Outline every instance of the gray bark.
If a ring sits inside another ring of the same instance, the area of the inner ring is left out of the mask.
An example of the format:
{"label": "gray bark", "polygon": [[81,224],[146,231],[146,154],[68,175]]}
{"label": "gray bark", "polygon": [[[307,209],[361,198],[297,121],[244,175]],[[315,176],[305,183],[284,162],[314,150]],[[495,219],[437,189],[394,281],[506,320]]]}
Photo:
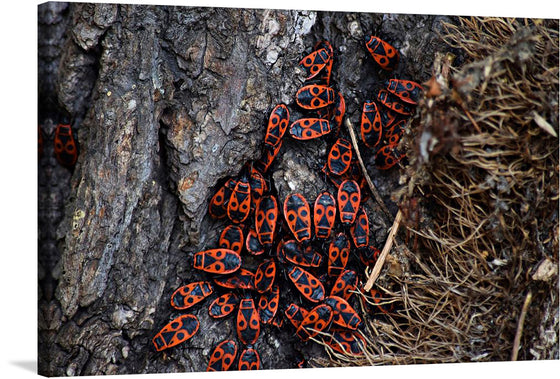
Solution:
{"label": "gray bark", "polygon": [[[39,373],[50,376],[195,371],[205,370],[210,349],[222,339],[236,335],[232,320],[210,320],[204,307],[195,311],[204,329],[188,343],[164,355],[155,353],[150,339],[177,313],[169,308],[169,297],[177,287],[199,278],[186,262],[190,252],[215,246],[221,226],[207,217],[207,205],[218,184],[226,177],[237,175],[245,162],[259,158],[268,114],[277,103],[293,104],[293,96],[304,78],[296,63],[321,39],[328,39],[335,48],[334,84],[345,94],[348,115],[357,126],[362,102],[370,95],[379,77],[363,46],[363,35],[379,31],[404,51],[399,74],[421,81],[429,78],[429,61],[425,59],[412,64],[412,59],[424,56],[438,21],[434,16],[394,17],[384,21],[382,15],[300,11],[254,10],[95,4],[71,4],[49,3],[39,6],[39,87],[40,117],[47,134],[47,143],[52,141],[52,129],[63,113],[70,115],[80,143],[80,155],[73,173],[55,164],[50,149],[40,161],[39,216],[40,242]],[[322,140],[303,144],[288,140],[278,161],[274,178],[280,197],[295,186],[310,199],[317,195],[325,179],[316,173],[328,145]],[[265,368],[294,368],[301,354],[307,358],[324,354],[319,346],[310,344],[303,349],[286,329],[267,328],[257,345]],[[398,178],[394,173],[375,180],[386,200]],[[371,216],[380,242],[387,225],[381,216]]]}

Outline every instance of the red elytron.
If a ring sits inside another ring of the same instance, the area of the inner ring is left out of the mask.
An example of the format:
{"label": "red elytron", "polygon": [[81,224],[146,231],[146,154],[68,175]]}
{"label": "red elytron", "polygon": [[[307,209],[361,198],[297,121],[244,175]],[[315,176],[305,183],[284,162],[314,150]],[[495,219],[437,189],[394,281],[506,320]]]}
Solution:
{"label": "red elytron", "polygon": [[75,165],[78,155],[78,150],[77,143],[73,135],[71,126],[68,124],[58,124],[55,131],[54,140],[54,152],[57,160],[63,167],[71,168]]}
{"label": "red elytron", "polygon": [[311,338],[315,336],[320,332],[326,329],[330,324],[333,317],[333,311],[331,307],[325,304],[319,304],[308,313],[299,326],[296,331],[296,333],[304,342]]}
{"label": "red elytron", "polygon": [[196,316],[191,314],[187,314],[177,317],[161,329],[155,336],[152,341],[157,351],[161,351],[168,348],[175,346],[190,339],[197,333],[200,324]]}
{"label": "red elytron", "polygon": [[289,278],[294,284],[300,293],[307,299],[312,302],[318,302],[324,300],[325,292],[323,284],[314,276],[300,267],[294,266],[289,273]]}
{"label": "red elytron", "polygon": [[182,310],[187,309],[200,302],[213,293],[213,288],[209,282],[203,281],[198,281],[186,285],[179,288],[172,294],[171,299],[171,306],[176,309]]}
{"label": "red elytron", "polygon": [[241,267],[238,271],[231,275],[225,276],[227,277],[214,278],[214,283],[224,288],[233,289],[253,289],[254,281],[254,273]]}
{"label": "red elytron", "polygon": [[337,202],[339,211],[340,221],[344,224],[353,224],[356,218],[361,199],[361,193],[360,188],[356,181],[352,180],[346,180],[341,183],[338,191]]}
{"label": "red elytron", "polygon": [[271,259],[266,260],[259,265],[255,273],[254,280],[254,287],[260,294],[270,291],[274,282],[276,274],[276,263]]}
{"label": "red elytron", "polygon": [[227,213],[228,217],[232,222],[237,223],[242,223],[249,216],[251,208],[251,188],[248,179],[242,177],[236,184],[236,185],[230,196],[229,201],[227,205]]}
{"label": "red elytron", "polygon": [[236,357],[238,348],[237,343],[233,340],[224,340],[215,347],[210,357],[206,372],[217,371],[228,371],[234,362]]}
{"label": "red elytron", "polygon": [[405,155],[401,153],[396,145],[385,145],[376,153],[375,160],[376,167],[381,170],[385,170],[389,169],[395,165],[404,158]]}
{"label": "red elytron", "polygon": [[249,347],[244,350],[240,354],[238,366],[238,370],[242,371],[243,370],[260,370],[260,357],[257,351],[253,347]]}
{"label": "red elytron", "polygon": [[346,300],[340,297],[336,296],[330,296],[325,298],[324,303],[331,307],[333,311],[333,315],[332,322],[342,327],[354,330],[358,328],[362,321],[358,314]]}
{"label": "red elytron", "polygon": [[276,198],[274,195],[264,195],[258,204],[255,211],[255,226],[259,242],[266,248],[272,246],[276,233],[276,227],[278,223],[278,206]]}
{"label": "red elytron", "polygon": [[389,79],[387,86],[387,90],[397,96],[400,100],[410,104],[416,105],[423,91],[423,87],[419,84],[413,81],[408,80],[396,79]]}
{"label": "red elytron", "polygon": [[326,48],[319,48],[321,49],[315,50],[308,55],[303,58],[298,64],[303,68],[304,68],[308,76],[304,80],[309,80],[313,78],[322,71],[330,60],[330,55]]}
{"label": "red elytron", "polygon": [[220,248],[228,249],[233,251],[240,255],[242,251],[244,244],[244,238],[242,229],[236,225],[228,225],[224,229],[220,235],[219,242],[218,244]]}
{"label": "red elytron", "polygon": [[318,195],[314,204],[314,216],[313,218],[315,230],[315,237],[322,239],[328,239],[330,236],[335,222],[336,214],[336,202],[333,196],[328,191],[324,191]]}
{"label": "red elytron", "polygon": [[377,100],[385,106],[390,109],[399,114],[407,116],[412,114],[413,110],[412,110],[411,106],[413,105],[401,102],[397,96],[392,94],[386,90],[382,89],[378,93]]}
{"label": "red elytron", "polygon": [[330,292],[330,296],[337,296],[342,298],[348,301],[353,294],[356,290],[358,283],[358,277],[355,271],[344,269],[337,278]]}
{"label": "red elytron", "polygon": [[369,220],[366,212],[363,207],[359,207],[355,223],[351,225],[350,231],[354,244],[356,248],[360,248],[368,246],[369,242]]}
{"label": "red elytron", "polygon": [[347,330],[339,328],[331,328],[329,331],[330,335],[323,338],[323,341],[337,352],[354,356],[363,356],[367,345],[365,338],[359,333],[357,331]]}
{"label": "red elytron", "polygon": [[308,110],[313,110],[325,107],[334,103],[336,95],[334,90],[332,88],[325,85],[313,84],[309,84],[299,89],[296,94],[296,103],[302,108]]}
{"label": "red elytron", "polygon": [[270,147],[274,148],[278,146],[288,126],[290,117],[288,108],[283,104],[278,104],[273,110],[269,118],[265,139],[264,143]]}
{"label": "red elytron", "polygon": [[348,171],[350,167],[352,160],[352,147],[351,142],[343,138],[338,138],[333,145],[328,155],[327,162],[327,166],[331,173],[337,175],[341,175]]}
{"label": "red elytron", "polygon": [[263,324],[269,324],[274,318],[277,312],[279,306],[280,294],[280,289],[278,285],[274,285],[271,290],[268,294],[262,294],[259,299],[258,304],[258,310],[260,319]]}
{"label": "red elytron", "polygon": [[381,116],[376,102],[372,101],[366,101],[363,105],[361,119],[361,125],[360,129],[361,133],[361,139],[366,146],[370,148],[375,148],[381,140],[383,132],[383,126]]}
{"label": "red elytron", "polygon": [[345,233],[341,232],[330,242],[328,252],[328,263],[327,272],[329,276],[338,276],[345,268],[347,264],[349,256],[350,250],[350,242],[346,236]]}
{"label": "red elytron", "polygon": [[320,254],[313,250],[311,246],[304,248],[298,244],[295,240],[290,240],[283,243],[280,252],[281,258],[296,265],[304,267],[319,267],[322,262],[322,257]]}
{"label": "red elytron", "polygon": [[236,324],[238,337],[241,342],[246,345],[254,345],[260,334],[260,324],[259,315],[254,303],[253,299],[249,297],[241,300],[238,311]]}
{"label": "red elytron", "polygon": [[214,195],[210,201],[209,206],[209,213],[213,218],[220,219],[227,217],[227,205],[229,201],[231,195],[236,185],[236,181],[230,178],[226,182]]}
{"label": "red elytron", "polygon": [[308,140],[317,138],[327,134],[331,132],[331,127],[330,123],[327,119],[317,118],[302,118],[293,122],[290,128],[290,135],[294,138],[300,140]]}
{"label": "red elytron", "polygon": [[206,272],[218,274],[226,274],[234,272],[240,268],[242,261],[240,255],[234,251],[228,249],[218,248],[199,252],[194,255],[194,266],[195,268]]}
{"label": "red elytron", "polygon": [[260,255],[264,253],[264,247],[261,243],[258,237],[257,233],[254,229],[250,229],[248,233],[245,241],[245,245],[248,252],[252,255]]}
{"label": "red elytron", "polygon": [[222,318],[230,314],[234,311],[237,306],[239,302],[239,298],[236,294],[232,292],[228,292],[220,296],[213,301],[208,308],[210,316],[214,318]]}
{"label": "red elytron", "polygon": [[283,208],[286,221],[290,230],[298,242],[302,242],[311,238],[311,217],[309,204],[305,198],[300,193],[293,193],[286,196]]}
{"label": "red elytron", "polygon": [[368,39],[366,36],[366,47],[374,59],[379,65],[383,69],[389,71],[393,70],[397,66],[399,59],[399,55],[396,49],[388,43],[384,41],[378,37],[374,36],[370,36]]}

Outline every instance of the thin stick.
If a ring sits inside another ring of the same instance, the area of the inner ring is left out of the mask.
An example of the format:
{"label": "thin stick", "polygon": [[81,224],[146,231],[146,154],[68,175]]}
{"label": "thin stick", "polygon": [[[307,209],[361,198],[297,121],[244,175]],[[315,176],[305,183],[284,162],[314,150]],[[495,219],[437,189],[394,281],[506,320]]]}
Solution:
{"label": "thin stick", "polygon": [[346,122],[345,122],[351,138],[353,147],[356,154],[364,177],[375,199],[380,206],[384,213],[385,213],[390,219],[391,215],[389,211],[378,192],[374,184],[368,174],[364,163],[361,156],[358,146],[357,139],[355,133],[354,128],[349,118],[345,118]]}
{"label": "thin stick", "polygon": [[389,234],[384,247],[369,277],[367,282],[364,286],[364,291],[369,292],[379,275],[383,266],[389,251],[392,247],[394,240],[394,238],[398,230],[402,216],[400,209],[395,218]]}
{"label": "thin stick", "polygon": [[520,341],[523,329],[524,320],[526,316],[528,309],[530,303],[532,298],[532,293],[533,292],[529,291],[526,296],[521,312],[514,340],[513,349],[511,357],[511,361],[516,361],[518,356]]}

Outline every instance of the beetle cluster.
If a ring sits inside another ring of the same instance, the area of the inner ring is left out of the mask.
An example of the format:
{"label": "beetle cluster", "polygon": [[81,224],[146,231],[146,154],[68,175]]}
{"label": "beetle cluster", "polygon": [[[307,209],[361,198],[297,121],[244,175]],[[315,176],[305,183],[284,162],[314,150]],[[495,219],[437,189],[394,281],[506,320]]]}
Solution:
{"label": "beetle cluster", "polygon": [[[347,263],[356,257],[365,265],[373,265],[380,251],[369,242],[369,219],[364,205],[366,186],[349,141],[338,136],[345,111],[343,96],[329,85],[334,57],[329,41],[321,41],[299,64],[308,73],[304,84],[295,95],[295,103],[310,115],[290,122],[290,111],[285,104],[276,105],[269,115],[262,156],[257,160],[247,163],[237,177],[228,179],[218,189],[209,202],[208,213],[214,219],[227,221],[219,238],[218,247],[194,253],[192,257],[193,268],[210,275],[209,279],[188,284],[176,290],[171,297],[171,306],[179,310],[188,309],[216,292],[218,296],[208,306],[210,317],[220,319],[236,312],[237,340],[227,338],[215,346],[208,363],[207,372],[233,369],[241,343],[242,349],[237,360],[237,369],[260,369],[260,358],[255,346],[263,325],[271,324],[282,329],[286,318],[295,329],[295,334],[303,341],[319,338],[337,352],[356,355],[362,355],[367,343],[358,330],[362,321],[355,308],[358,275]],[[294,140],[308,140],[327,135],[333,139],[323,171],[335,190],[323,189],[311,203],[300,193],[293,192],[280,199],[272,180],[270,168],[282,145],[287,129]],[[158,352],[192,338],[199,328],[199,322],[195,315],[189,314],[174,319],[153,338],[153,344]],[[282,301],[288,292],[291,299],[300,298],[304,304]],[[376,302],[381,294],[372,292]]]}
{"label": "beetle cluster", "polygon": [[[417,83],[413,81],[393,78],[388,80],[385,87],[379,90],[375,100],[368,100],[363,103],[361,119],[361,139],[368,148],[374,149],[378,148],[375,158],[376,167],[383,170],[391,168],[405,156],[396,148],[403,133],[407,118],[413,113],[413,108],[417,103],[423,88]],[[365,43],[367,49],[380,67],[386,71],[394,71],[399,61],[398,51],[388,43],[375,36],[370,36]]]}

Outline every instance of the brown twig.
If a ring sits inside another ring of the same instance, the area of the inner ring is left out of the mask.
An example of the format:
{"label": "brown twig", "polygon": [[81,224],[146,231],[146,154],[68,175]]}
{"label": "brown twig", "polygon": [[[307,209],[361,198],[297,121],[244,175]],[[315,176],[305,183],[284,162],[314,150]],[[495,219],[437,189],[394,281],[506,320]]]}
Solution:
{"label": "brown twig", "polygon": [[516,332],[514,340],[513,348],[511,358],[512,361],[516,361],[517,359],[519,349],[520,341],[523,329],[524,320],[526,316],[528,309],[530,303],[532,298],[532,293],[533,292],[529,291],[526,296],[520,315]]}
{"label": "brown twig", "polygon": [[392,247],[394,240],[394,238],[398,230],[402,216],[400,209],[396,216],[387,239],[384,247],[368,279],[368,280],[364,286],[364,291],[369,292],[378,277],[380,273],[388,253]]}
{"label": "brown twig", "polygon": [[346,125],[349,131],[352,142],[353,147],[356,154],[364,177],[375,199],[383,211],[389,218],[392,217],[389,211],[378,192],[374,184],[368,174],[360,153],[358,146],[357,139],[355,133],[354,128],[349,118],[346,118]]}

